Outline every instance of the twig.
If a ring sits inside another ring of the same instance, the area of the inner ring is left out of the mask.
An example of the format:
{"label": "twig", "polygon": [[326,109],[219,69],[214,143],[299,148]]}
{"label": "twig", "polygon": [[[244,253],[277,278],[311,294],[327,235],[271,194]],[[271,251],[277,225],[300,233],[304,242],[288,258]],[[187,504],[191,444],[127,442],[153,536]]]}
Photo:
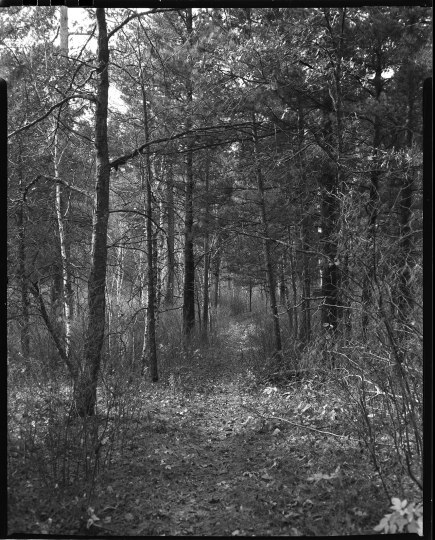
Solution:
{"label": "twig", "polygon": [[[252,407],[248,407],[242,404],[242,408],[244,408],[253,412],[263,419],[270,419],[279,420],[288,423],[297,427],[304,428],[323,434],[330,435],[339,438],[341,438],[359,443],[360,441],[357,439],[351,438],[347,436],[343,435],[336,434],[328,431],[319,430],[310,426],[305,426],[280,417],[274,416],[265,416]],[[376,443],[379,444],[384,444],[382,443]]]}
{"label": "twig", "polygon": [[17,129],[11,133],[7,137],[8,139],[21,132],[30,128],[36,124],[40,122],[50,115],[52,111],[61,106],[69,100],[78,98],[85,99],[96,102],[96,97],[89,94],[83,93],[76,93],[72,95],[65,98],[51,107],[48,111],[33,121]]}
{"label": "twig", "polygon": [[[102,529],[109,531],[113,533],[117,533],[118,531],[115,530],[104,525],[93,522],[92,525],[93,528],[99,529],[104,530]],[[95,532],[96,532],[95,530],[94,534],[95,536]]]}

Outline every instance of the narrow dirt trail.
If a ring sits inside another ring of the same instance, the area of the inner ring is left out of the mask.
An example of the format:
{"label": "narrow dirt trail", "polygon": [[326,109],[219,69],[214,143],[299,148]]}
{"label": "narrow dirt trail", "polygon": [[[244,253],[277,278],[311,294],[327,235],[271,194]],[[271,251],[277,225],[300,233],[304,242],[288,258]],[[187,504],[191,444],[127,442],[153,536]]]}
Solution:
{"label": "narrow dirt trail", "polygon": [[[132,433],[130,466],[116,477],[111,474],[101,482],[103,500],[97,506],[115,507],[110,524],[116,534],[141,535],[225,535],[286,536],[340,534],[361,530],[349,522],[365,521],[344,511],[344,503],[335,491],[346,488],[348,494],[346,504],[358,509],[358,490],[353,477],[354,471],[343,470],[339,479],[314,484],[309,478],[320,471],[332,473],[331,464],[336,461],[336,453],[343,452],[340,446],[312,432],[299,432],[289,424],[264,422],[249,410],[260,407],[266,411],[275,401],[275,397],[244,390],[233,371],[226,373],[224,360],[222,371],[209,392],[192,392],[168,395],[168,390],[162,387],[149,396],[152,407],[148,421]],[[239,356],[248,346],[253,323],[248,316],[229,322],[226,338],[229,356]],[[280,416],[289,416],[293,405],[290,400],[281,400]],[[234,368],[234,358],[227,357],[228,369]],[[107,482],[110,482],[111,502],[107,500]]]}
{"label": "narrow dirt trail", "polygon": [[234,381],[236,373],[245,374],[247,367],[246,360],[256,348],[252,343],[255,332],[256,326],[251,313],[245,312],[228,320],[226,327],[222,328],[221,333],[221,339],[224,344],[225,354],[220,364],[220,372],[218,377],[227,384],[231,385]]}
{"label": "narrow dirt trail", "polygon": [[[359,509],[358,487],[354,479],[354,470],[344,468],[337,479],[317,483],[307,480],[319,471],[332,473],[331,463],[345,452],[327,440],[316,440],[316,436],[296,434],[291,426],[280,425],[278,436],[274,425],[268,426],[251,417],[243,405],[258,406],[252,396],[240,394],[234,386],[207,396],[192,396],[189,400],[181,399],[155,414],[132,439],[124,457],[131,455],[129,466],[102,476],[97,492],[94,507],[109,510],[101,513],[100,518],[111,516],[110,530],[119,535],[218,535],[293,536],[349,533],[350,522],[364,522],[364,516],[358,517],[345,511],[345,507]],[[337,494],[347,491],[346,501]]]}
{"label": "narrow dirt trail", "polygon": [[[121,518],[118,524],[114,514],[112,522],[114,528],[123,535],[128,524],[129,534],[151,535],[155,534],[188,535],[297,535],[295,513],[291,511],[291,498],[297,504],[298,496],[295,490],[300,481],[301,464],[307,457],[286,451],[284,443],[252,422],[235,388],[228,388],[227,391],[201,399],[194,399],[195,411],[186,408],[184,401],[179,407],[179,421],[173,424],[163,412],[153,422],[157,429],[143,437],[143,453],[141,457],[135,451],[127,475],[111,486],[116,497],[117,489],[124,490],[126,485],[133,484],[132,493],[122,498],[122,505],[117,506],[116,515]],[[124,522],[127,514],[133,515],[132,523]]]}
{"label": "narrow dirt trail", "polygon": [[250,337],[255,331],[255,324],[250,313],[244,313],[236,317],[233,318],[228,321],[228,326],[225,334],[228,340],[229,339],[234,351],[248,351],[251,347],[249,343]]}
{"label": "narrow dirt trail", "polygon": [[[249,345],[250,318],[229,322],[226,338],[229,357],[221,361],[221,373],[206,390],[178,388],[144,382],[137,395],[138,402],[142,403],[140,413],[125,420],[123,427],[124,439],[113,443],[110,451],[111,465],[98,476],[90,501],[87,493],[74,497],[58,494],[64,509],[53,514],[52,534],[84,534],[90,536],[99,532],[108,536],[195,535],[199,536],[220,535],[287,536],[371,533],[367,513],[355,513],[360,507],[361,482],[355,482],[355,474],[363,479],[367,477],[367,463],[361,461],[358,449],[278,421],[265,422],[252,411],[261,409],[263,414],[290,417],[295,406],[289,396],[280,396],[278,392],[248,391],[239,378],[224,368],[233,369],[235,358]],[[87,505],[92,507],[102,528],[86,529]],[[334,473],[338,461],[341,465],[340,475],[332,475],[330,480],[314,481],[315,475],[321,473]],[[53,504],[51,491],[47,496],[47,509]],[[362,469],[358,474],[354,468],[359,459]],[[23,499],[21,504],[24,512],[27,504]],[[83,524],[77,531],[77,522]],[[352,460],[352,467],[346,464]]]}

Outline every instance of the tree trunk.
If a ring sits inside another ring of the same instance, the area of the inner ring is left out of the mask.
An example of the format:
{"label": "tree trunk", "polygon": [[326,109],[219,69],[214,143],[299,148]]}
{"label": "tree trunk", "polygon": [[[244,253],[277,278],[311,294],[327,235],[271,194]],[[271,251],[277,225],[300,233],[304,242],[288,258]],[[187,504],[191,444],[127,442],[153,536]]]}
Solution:
{"label": "tree trunk", "polygon": [[195,296],[197,308],[198,322],[199,330],[201,334],[202,332],[202,324],[201,303],[201,278],[199,273],[196,273],[195,276],[196,283],[195,290]]}
{"label": "tree trunk", "polygon": [[204,287],[203,310],[203,331],[205,336],[207,335],[209,323],[209,264],[210,256],[208,252],[208,233],[207,235],[207,239],[204,240],[204,247],[205,251],[204,260]]}
{"label": "tree trunk", "polygon": [[251,314],[252,310],[252,292],[253,288],[251,279],[250,278],[249,285],[249,311]]}
{"label": "tree trunk", "polygon": [[217,309],[219,301],[219,293],[220,275],[221,253],[221,248],[218,247],[215,253],[214,259],[213,270],[214,283],[213,284],[213,308]]}
{"label": "tree trunk", "polygon": [[[334,337],[337,335],[338,321],[339,270],[337,261],[339,214],[338,183],[337,166],[329,157],[325,159],[324,169],[320,180],[322,200],[321,204],[322,226],[321,242],[323,254],[322,285],[323,304],[322,309],[322,325],[325,332]],[[324,122],[325,143],[335,149],[334,134],[330,115],[326,115]],[[325,99],[328,107],[332,106],[332,101],[330,95]]]}
{"label": "tree trunk", "polygon": [[187,156],[187,174],[185,198],[185,235],[184,258],[184,279],[183,302],[183,327],[185,335],[188,336],[194,328],[195,324],[195,272],[194,255],[193,232],[193,193],[194,189],[193,180],[193,155],[189,152]]}
{"label": "tree trunk", "polygon": [[61,359],[65,362],[74,381],[77,379],[77,371],[76,367],[70,362],[70,358],[67,356],[64,348],[58,333],[52,323],[48,314],[38,282],[34,282],[30,288],[30,290],[37,301],[39,305],[39,310],[46,326],[46,327],[54,342],[59,355]]}
{"label": "tree trunk", "polygon": [[172,306],[174,301],[175,268],[175,229],[174,206],[173,179],[172,169],[170,171],[167,180],[167,257],[167,281],[165,301],[166,305]]}
{"label": "tree trunk", "polygon": [[[410,285],[411,281],[411,269],[414,265],[411,254],[414,244],[411,223],[413,215],[412,208],[412,197],[414,185],[414,169],[412,166],[409,171],[406,171],[403,185],[400,192],[399,207],[399,217],[400,221],[399,230],[399,248],[398,263],[399,271],[396,302],[398,311],[398,318],[402,326],[406,328],[407,323],[409,323],[410,313],[413,307],[413,297]],[[412,153],[414,127],[415,117],[413,96],[410,91],[407,119],[406,146],[409,153]],[[411,81],[410,89],[414,86]]]}
{"label": "tree trunk", "polygon": [[154,240],[154,250],[155,272],[156,295],[155,302],[155,310],[156,328],[158,327],[161,302],[164,301],[163,296],[162,265],[161,262],[164,261],[165,251],[165,235],[163,234],[164,228],[164,208],[162,188],[160,182],[157,187],[159,194],[159,200],[157,204],[157,216],[156,220],[159,224],[159,228],[155,227]]}
{"label": "tree trunk", "polygon": [[[309,248],[308,241],[310,218],[307,214],[307,209],[305,204],[302,209],[302,217],[300,230],[301,248],[303,252],[302,290],[302,301],[301,322],[299,330],[299,339],[302,345],[306,346],[309,342],[311,338],[310,286],[310,275],[308,250]],[[303,184],[307,182],[305,171],[304,152],[305,125],[304,118],[304,110],[302,96],[298,96],[298,143],[299,165]]]}
{"label": "tree trunk", "polygon": [[205,208],[205,222],[204,245],[204,283],[203,306],[203,332],[205,338],[207,335],[209,323],[209,275],[210,257],[209,226],[210,216],[209,193],[209,161],[207,161],[205,176],[205,191],[206,195]]}
{"label": "tree trunk", "polygon": [[[289,321],[289,332],[291,336],[293,333],[293,311],[290,300],[289,289],[286,282],[284,280],[284,288],[282,292],[284,293],[284,303]],[[282,259],[282,276],[288,275],[287,256],[287,248],[285,248],[283,252]]]}
{"label": "tree trunk", "polygon": [[[146,177],[145,181],[146,185],[146,231],[147,253],[148,281],[147,310],[147,314],[148,330],[147,334],[148,340],[147,344],[148,360],[148,364],[150,368],[150,377],[153,382],[158,382],[158,376],[157,354],[156,337],[156,319],[155,315],[156,301],[156,275],[155,271],[156,263],[154,255],[158,244],[154,240],[153,230],[152,177],[151,158],[149,148],[147,148],[146,155]],[[145,87],[144,72],[142,67],[140,74],[143,108],[143,117],[145,133],[145,143],[150,140],[148,116],[148,111]],[[142,365],[146,365],[146,360],[142,358]]]}
{"label": "tree trunk", "polygon": [[301,228],[301,248],[303,252],[302,290],[302,303],[301,322],[299,332],[299,339],[304,347],[309,343],[311,337],[311,322],[310,299],[310,284],[311,286],[309,263],[309,257],[307,252],[309,248],[307,240],[308,234],[306,220],[306,218],[303,218]]}
{"label": "tree trunk", "polygon": [[109,213],[109,201],[110,169],[107,136],[107,118],[109,79],[108,74],[109,52],[105,12],[104,8],[96,8],[96,14],[98,33],[97,79],[98,83],[95,117],[96,177],[92,229],[91,267],[88,282],[88,320],[85,341],[85,366],[76,384],[75,393],[77,411],[80,416],[93,415],[95,411],[97,385],[101,359],[101,354],[104,338],[105,316],[105,297],[107,262],[107,233]]}
{"label": "tree trunk", "polygon": [[325,330],[332,336],[336,338],[340,313],[339,306],[340,301],[339,297],[341,281],[339,263],[337,259],[340,210],[340,195],[343,191],[343,170],[342,158],[344,150],[344,144],[342,95],[342,65],[345,25],[346,9],[338,8],[341,21],[339,35],[337,36],[331,24],[330,8],[323,10],[330,39],[330,46],[333,51],[332,60],[332,67],[333,83],[328,88],[327,104],[332,106],[335,115],[329,115],[325,122],[325,146],[330,160],[326,165],[322,180],[322,222],[324,256],[323,283],[324,304],[322,317]]}
{"label": "tree trunk", "polygon": [[[352,312],[350,306],[349,297],[345,297],[347,299],[343,300],[344,308],[342,319],[344,326],[344,333],[345,345],[350,343],[352,335]],[[341,271],[341,281],[342,291],[346,292],[347,295],[349,290],[351,281],[349,263],[349,256],[347,252],[344,257],[343,264]]]}
{"label": "tree trunk", "polygon": [[[362,338],[366,342],[369,322],[370,309],[373,299],[373,284],[376,277],[377,267],[377,251],[376,236],[377,220],[379,208],[379,181],[380,171],[378,163],[379,158],[378,153],[379,146],[381,142],[381,123],[379,115],[375,113],[374,120],[374,126],[372,156],[372,168],[370,180],[369,202],[367,209],[369,218],[368,223],[368,237],[370,244],[371,257],[363,280],[362,295],[362,301],[363,307],[361,323],[362,325]],[[379,104],[383,86],[382,83],[382,68],[380,55],[378,53],[378,63],[373,81],[374,93],[374,97]]]}
{"label": "tree trunk", "polygon": [[28,284],[26,273],[26,231],[24,205],[24,200],[20,205],[17,212],[18,242],[18,271],[20,286],[21,303],[22,315],[20,323],[20,330],[21,352],[24,360],[28,362],[30,354],[30,337],[29,333],[30,325],[29,310],[30,306]]}
{"label": "tree trunk", "polygon": [[[122,294],[124,275],[123,267],[124,261],[124,249],[122,245],[118,247],[117,260],[117,264],[114,270],[113,275],[115,295],[116,302],[118,306],[120,305]],[[115,252],[116,254],[116,247]]]}
{"label": "tree trunk", "polygon": [[254,153],[256,165],[257,186],[259,197],[260,217],[262,226],[264,258],[269,288],[270,302],[270,306],[273,318],[275,345],[276,350],[275,353],[278,360],[282,361],[282,352],[281,335],[279,317],[276,299],[275,277],[273,269],[270,243],[268,221],[266,211],[265,193],[260,161],[258,142],[258,138],[256,126],[255,114],[253,111],[252,116],[253,139],[254,147]]}
{"label": "tree trunk", "polygon": [[[149,357],[148,352],[148,345],[149,341],[148,336],[149,332],[148,317],[148,313],[147,308],[144,312],[143,340],[142,347],[141,359],[142,375],[144,374],[147,367],[147,358]],[[142,304],[148,306],[148,288],[144,285],[143,293],[141,301]],[[147,280],[144,274],[144,281],[148,281]],[[146,236],[146,230],[145,233]]]}
{"label": "tree trunk", "polygon": [[291,239],[290,230],[288,232],[289,243],[290,247],[289,251],[289,255],[291,274],[291,278],[293,297],[293,315],[292,319],[293,327],[293,335],[296,340],[298,336],[298,322],[297,299],[297,278],[294,258],[293,253],[293,244]]}
{"label": "tree trunk", "polygon": [[[193,169],[193,155],[191,150],[193,142],[192,138],[188,142],[189,147],[186,160],[186,178],[185,201],[185,235],[184,258],[184,279],[183,302],[183,330],[185,335],[189,336],[194,328],[195,324],[195,270],[194,255],[193,232],[193,220],[194,216],[193,207],[194,182]],[[192,127],[192,115],[193,85],[190,73],[187,82],[187,115],[186,128],[188,132]],[[186,21],[189,47],[193,27],[192,8],[187,8]]]}
{"label": "tree trunk", "polygon": [[279,291],[280,303],[282,306],[286,306],[286,291],[287,285],[286,287],[285,270],[285,265],[284,258],[282,259],[280,267],[281,267],[280,278]]}
{"label": "tree trunk", "polygon": [[[73,297],[70,272],[69,270],[70,266],[69,259],[70,252],[68,244],[66,225],[64,217],[64,205],[62,187],[60,183],[57,183],[55,189],[56,190],[55,201],[56,212],[60,245],[62,284],[60,299],[61,298],[63,309],[63,336],[65,343],[65,354],[70,357],[71,328],[73,313],[72,307]],[[54,169],[56,177],[62,178],[64,169],[62,165],[62,157],[64,150],[65,143],[63,139],[61,126],[59,121],[61,113],[60,110],[57,121],[54,149]],[[68,8],[63,6],[60,9],[60,42],[62,55],[68,56]],[[62,62],[66,64],[66,58],[62,58]],[[65,107],[67,111],[67,105]]]}
{"label": "tree trunk", "polygon": [[337,238],[336,231],[338,216],[338,208],[336,178],[335,172],[328,168],[323,174],[322,183],[322,189],[323,193],[322,202],[322,235],[323,251],[325,259],[322,274],[322,295],[324,299],[322,314],[322,323],[326,332],[334,336],[336,335],[338,324],[338,301],[339,279],[339,269],[336,263],[337,247]]}

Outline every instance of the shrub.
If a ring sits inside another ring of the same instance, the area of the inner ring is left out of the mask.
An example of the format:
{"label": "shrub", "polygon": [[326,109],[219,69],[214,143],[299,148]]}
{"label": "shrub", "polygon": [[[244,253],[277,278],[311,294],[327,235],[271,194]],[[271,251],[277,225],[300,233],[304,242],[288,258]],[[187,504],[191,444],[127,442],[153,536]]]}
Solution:
{"label": "shrub", "polygon": [[420,536],[423,536],[423,508],[421,503],[415,505],[414,503],[408,503],[406,499],[402,501],[398,498],[391,498],[392,506],[390,507],[394,512],[386,514],[374,529],[377,532],[390,533],[392,534],[405,532],[416,533]]}

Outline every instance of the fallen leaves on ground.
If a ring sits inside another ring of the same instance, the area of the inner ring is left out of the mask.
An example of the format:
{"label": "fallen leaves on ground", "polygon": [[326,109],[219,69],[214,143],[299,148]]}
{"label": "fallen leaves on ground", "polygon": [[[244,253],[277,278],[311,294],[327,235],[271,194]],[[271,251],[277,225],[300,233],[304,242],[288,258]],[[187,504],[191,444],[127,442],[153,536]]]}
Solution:
{"label": "fallen leaves on ground", "polygon": [[[10,533],[39,532],[50,528],[50,534],[75,534],[80,524],[72,516],[90,522],[96,535],[100,529],[105,536],[164,535],[290,536],[344,534],[370,534],[382,511],[383,494],[370,478],[371,468],[367,458],[352,441],[330,437],[280,421],[278,417],[292,419],[302,424],[324,427],[335,421],[340,409],[333,403],[316,404],[304,391],[295,395],[275,387],[243,392],[230,375],[223,370],[221,380],[215,382],[212,391],[205,393],[192,391],[176,394],[169,386],[147,385],[142,398],[146,400],[146,413],[132,421],[127,444],[112,449],[110,466],[97,477],[91,501],[86,493],[77,493],[73,499],[70,489],[58,490],[58,496],[36,483],[26,489],[22,478],[12,487],[14,516],[10,517]],[[30,509],[32,498],[46,507],[45,526]]]}

